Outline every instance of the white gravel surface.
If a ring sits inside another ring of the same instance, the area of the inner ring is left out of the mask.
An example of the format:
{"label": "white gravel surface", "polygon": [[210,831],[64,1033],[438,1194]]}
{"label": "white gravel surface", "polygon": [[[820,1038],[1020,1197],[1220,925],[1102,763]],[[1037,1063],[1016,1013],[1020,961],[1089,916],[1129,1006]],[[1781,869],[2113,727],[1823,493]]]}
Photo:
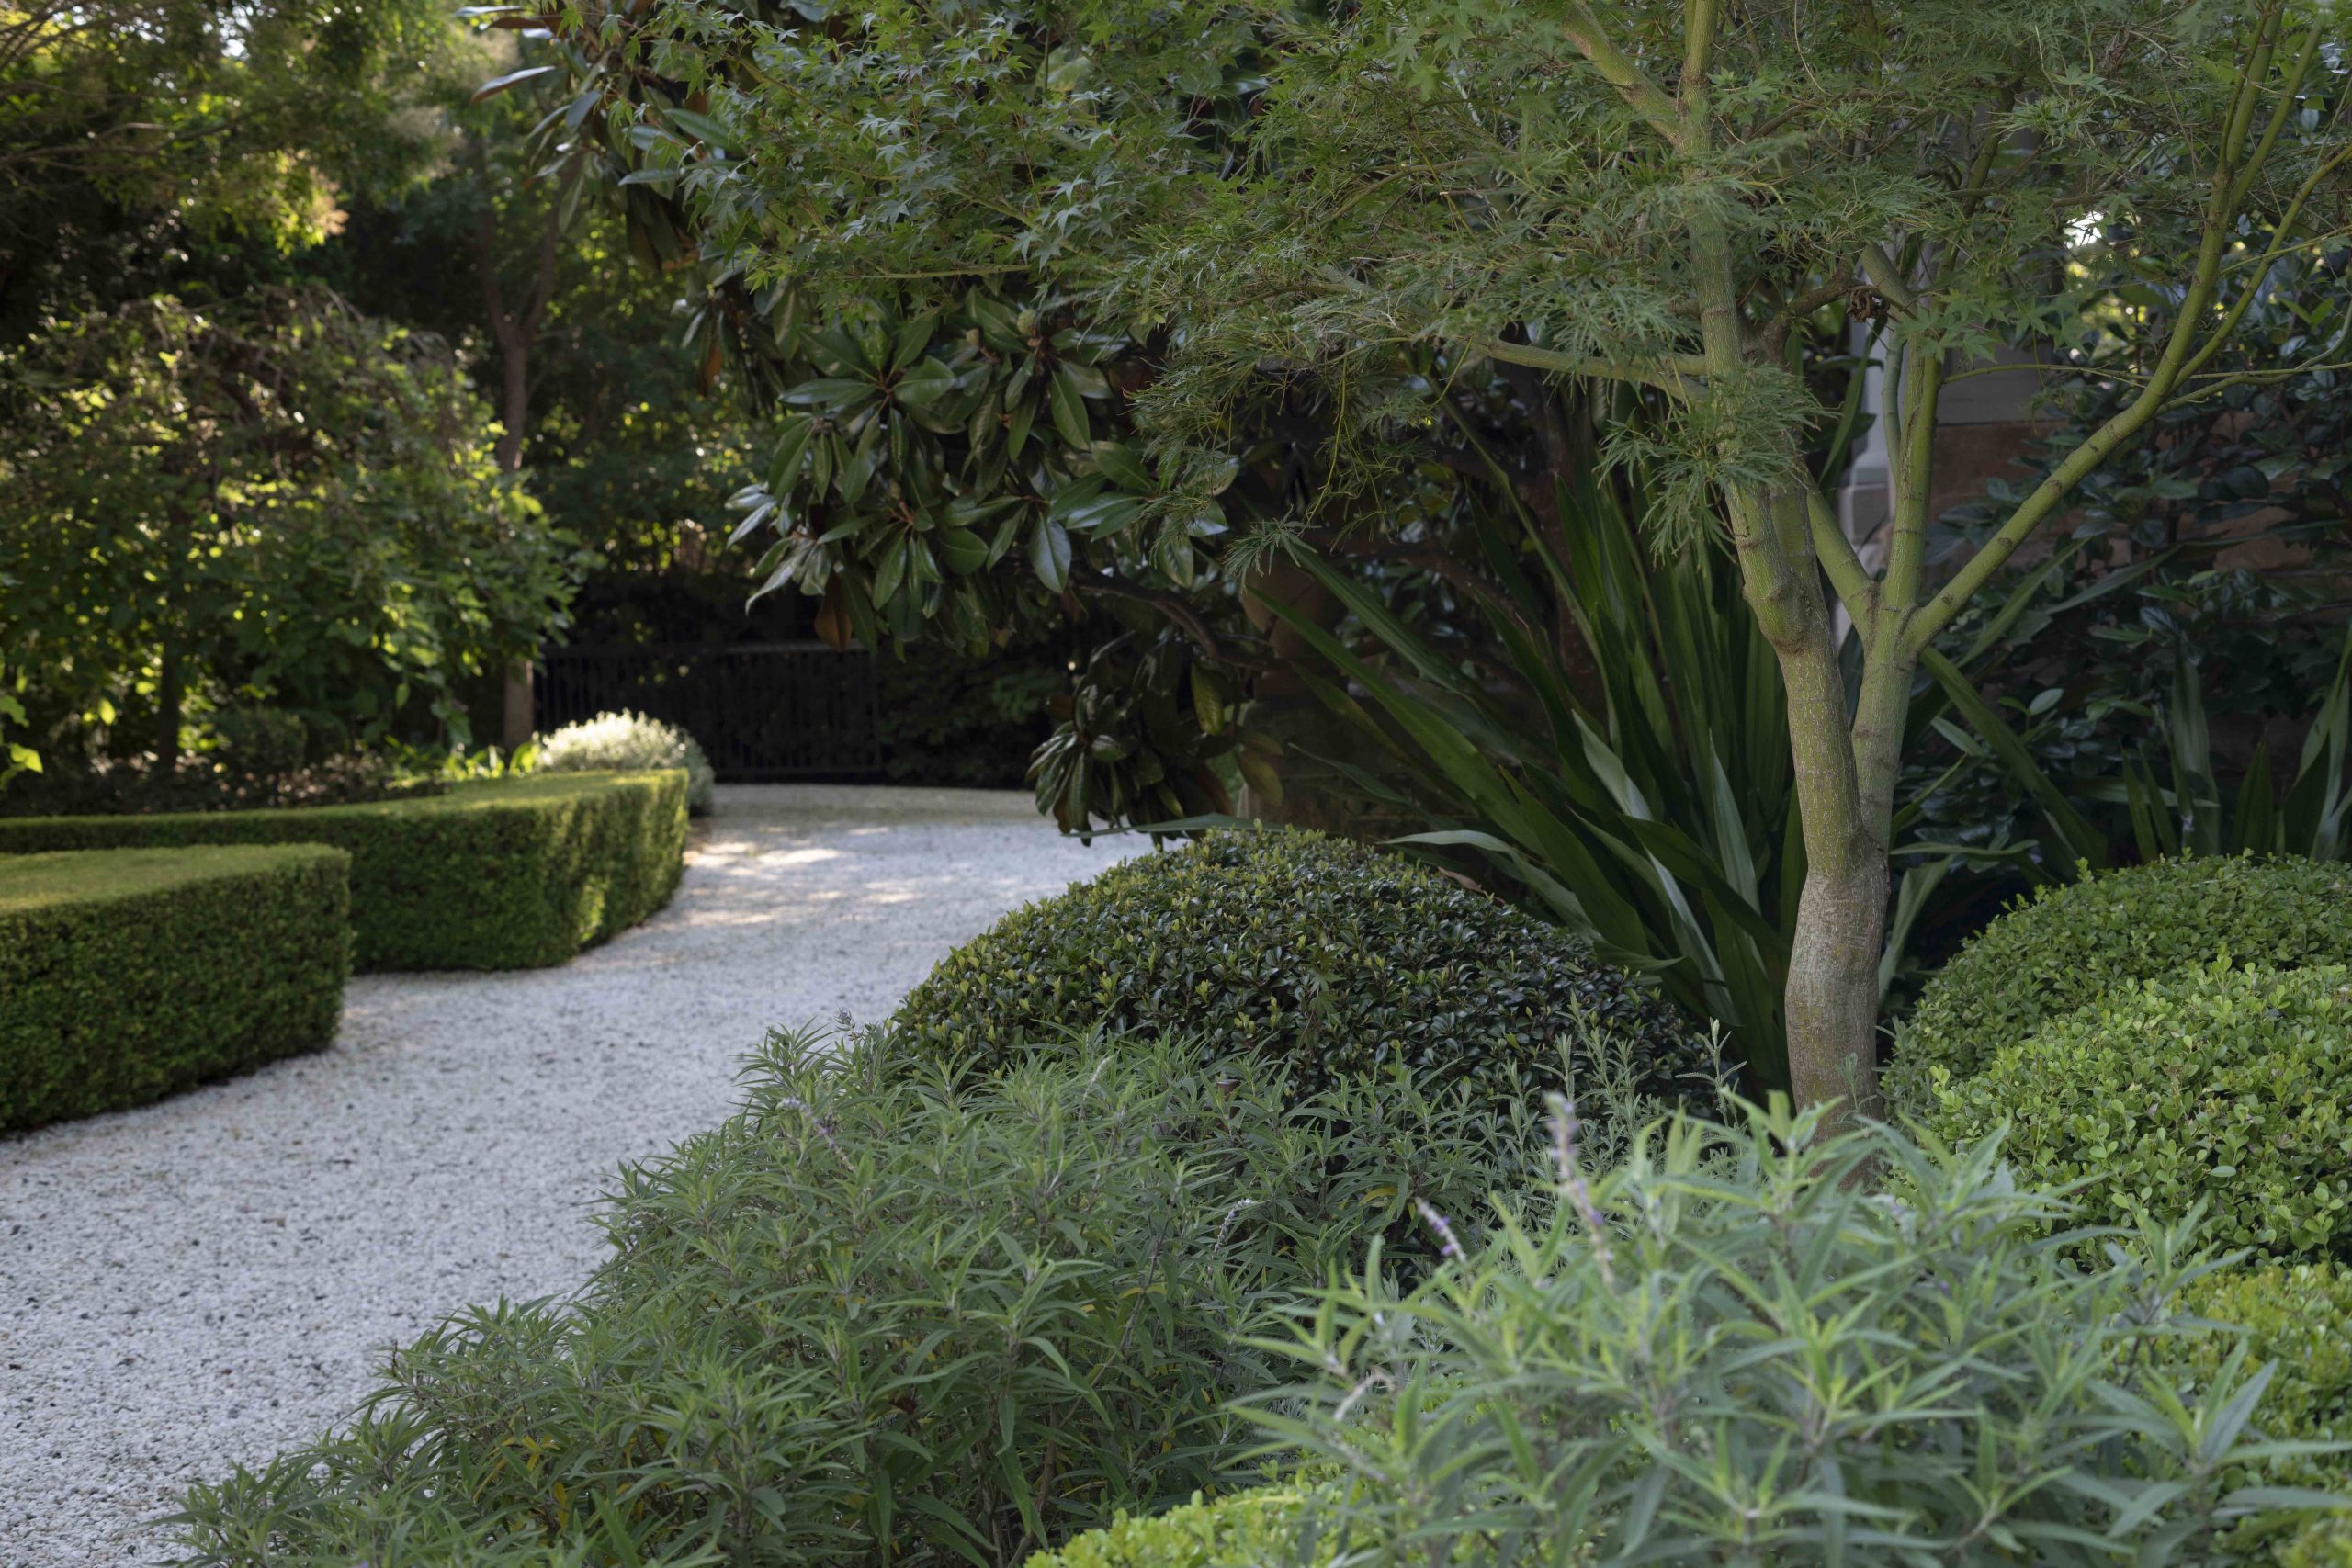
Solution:
{"label": "white gravel surface", "polygon": [[354,977],[335,1046],[149,1107],[0,1139],[0,1563],[11,1568],[169,1561],[169,1538],[141,1524],[176,1506],[180,1488],[312,1436],[347,1415],[388,1348],[469,1303],[568,1292],[599,1261],[602,1236],[586,1213],[621,1163],[655,1155],[729,1112],[740,1059],[775,1024],[881,1015],[948,950],[1006,910],[1111,864],[1134,840],[1064,840],[1020,794],[823,786],[723,786],[711,829],[667,910],[560,970]]}

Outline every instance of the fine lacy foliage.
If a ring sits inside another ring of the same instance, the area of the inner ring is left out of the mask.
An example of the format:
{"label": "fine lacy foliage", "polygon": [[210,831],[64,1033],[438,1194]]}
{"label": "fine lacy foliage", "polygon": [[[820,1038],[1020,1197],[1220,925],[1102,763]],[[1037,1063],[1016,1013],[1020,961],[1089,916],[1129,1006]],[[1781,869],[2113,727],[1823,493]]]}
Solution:
{"label": "fine lacy foliage", "polygon": [[2217,964],[2120,989],[1997,1053],[1975,1077],[1937,1080],[1921,1122],[1945,1139],[1984,1139],[2007,1126],[2007,1152],[2023,1181],[2050,1188],[2083,1183],[2080,1201],[2089,1219],[2129,1225],[2161,1221],[2204,1205],[2215,1241],[2286,1257],[2352,1253],[2352,971],[2337,965],[2284,972]]}
{"label": "fine lacy foliage", "polygon": [[2050,1020],[2088,1004],[2112,989],[2224,959],[2280,968],[2352,961],[2352,875],[2342,866],[2283,857],[2272,860],[2240,857],[2164,860],[2056,888],[2043,887],[1994,921],[1931,980],[1897,1039],[1886,1082],[1899,1105],[1924,1110],[1938,1069],[1963,1079]]}
{"label": "fine lacy foliage", "polygon": [[492,1306],[463,1314],[398,1354],[353,1429],[190,1495],[185,1522],[196,1561],[251,1566],[456,1560],[481,1567],[565,1562],[1018,1563],[1044,1545],[1234,1480],[1255,1437],[1227,1401],[1270,1385],[1281,1369],[1243,1341],[1272,1332],[1277,1312],[1390,1232],[1430,1261],[1411,1202],[1474,1211],[1486,1192],[1538,1179],[1543,1134],[1531,1113],[1509,1118],[1419,1094],[1408,1080],[1350,1083],[1300,1104],[1276,1073],[1169,1044],[1132,1040],[958,1082],[930,1076],[905,1044],[876,1032],[776,1038],[757,1068],[744,1111],[655,1166],[628,1171],[605,1217],[616,1254],[574,1303]]}
{"label": "fine lacy foliage", "polygon": [[1523,1098],[1526,1077],[1556,1077],[1565,1053],[1576,1073],[1623,1076],[1653,1099],[1709,1101],[1715,1072],[1707,1040],[1653,993],[1593,958],[1585,944],[1398,855],[1304,831],[1222,832],[1183,850],[1139,857],[1009,916],[945,959],[903,1004],[898,1020],[942,1055],[996,1057],[1091,1026],[1199,1037],[1224,1050],[1263,1054],[1308,1087],[1401,1065],[1431,1082],[1468,1080],[1492,1098]]}
{"label": "fine lacy foliage", "polygon": [[1288,1351],[1306,1381],[1298,1407],[1268,1403],[1262,1418],[1274,1434],[1351,1479],[1323,1505],[1369,1562],[1446,1563],[2075,1563],[2201,1561],[2217,1535],[2256,1511],[2312,1499],[2235,1485],[2242,1469],[2278,1455],[2248,1424],[2276,1371],[2233,1350],[2185,1394],[2143,1370],[2143,1352],[2171,1329],[2173,1294],[2191,1278],[2188,1224],[2148,1232],[2095,1269],[2075,1269],[2046,1237],[2067,1206],[2012,1182],[1996,1138],[1955,1154],[1880,1128],[1830,1138],[1819,1116],[1753,1112],[1744,1127],[1684,1122],[1655,1130],[1610,1174],[1586,1178],[1565,1125],[1555,1213],[1520,1222],[1409,1293],[1359,1278],[1300,1318]]}
{"label": "fine lacy foliage", "polygon": [[539,766],[556,773],[648,771],[661,769],[683,769],[688,774],[687,803],[690,814],[703,817],[712,810],[715,773],[699,743],[684,728],[626,710],[600,714],[594,718],[561,728],[537,741]]}

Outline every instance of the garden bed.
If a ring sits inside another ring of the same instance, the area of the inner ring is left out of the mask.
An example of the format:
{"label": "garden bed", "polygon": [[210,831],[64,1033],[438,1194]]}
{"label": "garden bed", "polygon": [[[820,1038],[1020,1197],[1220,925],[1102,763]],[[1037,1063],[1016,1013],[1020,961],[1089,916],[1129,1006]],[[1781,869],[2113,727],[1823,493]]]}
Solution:
{"label": "garden bed", "polygon": [[349,953],[347,854],[336,848],[306,844],[177,848],[34,854],[0,858],[0,1130],[141,1104],[181,1088],[328,1044],[336,1031]]}
{"label": "garden bed", "polygon": [[0,853],[239,843],[331,844],[349,854],[354,964],[361,971],[527,968],[560,964],[582,949],[643,919],[667,903],[681,873],[686,829],[685,773],[666,772],[567,775],[466,784],[435,796],[349,806],[128,817],[55,817],[0,820]]}

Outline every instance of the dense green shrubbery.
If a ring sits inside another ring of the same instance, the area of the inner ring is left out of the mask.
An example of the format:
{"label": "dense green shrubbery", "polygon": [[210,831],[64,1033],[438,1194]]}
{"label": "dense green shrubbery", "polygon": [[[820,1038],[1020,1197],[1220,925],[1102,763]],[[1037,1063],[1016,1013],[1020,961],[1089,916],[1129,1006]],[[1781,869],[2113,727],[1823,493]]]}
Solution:
{"label": "dense green shrubbery", "polygon": [[1591,1054],[1617,1057],[1651,1096],[1706,1099],[1713,1066],[1704,1041],[1662,1000],[1597,961],[1572,937],[1460,886],[1418,862],[1306,831],[1224,832],[1176,852],[1142,856],[1011,915],[947,958],[906,999],[898,1021],[941,1053],[995,1056],[1071,1027],[1185,1032],[1225,1051],[1256,1051],[1282,1061],[1306,1087],[1397,1063],[1436,1082],[1466,1077],[1498,1083],[1499,1070],[1557,1072],[1564,1041],[1590,1048],[1579,1070],[1594,1070]]}
{"label": "dense green shrubbery", "polygon": [[1264,1568],[1274,1562],[1321,1568],[1334,1554],[1317,1551],[1311,1532],[1317,1520],[1299,1488],[1269,1486],[1252,1488],[1206,1502],[1197,1495],[1189,1503],[1159,1515],[1126,1517],[1069,1540],[1057,1550],[1034,1556],[1024,1568]]}
{"label": "dense green shrubbery", "polygon": [[[2352,1267],[2337,1264],[2268,1265],[2214,1272],[2188,1286],[2180,1303],[2188,1312],[2243,1329],[2243,1334],[2199,1334],[2162,1341],[2156,1347],[2160,1362],[2193,1388],[2211,1385],[2242,1339],[2247,1363],[2278,1367],[2255,1416],[2255,1426],[2267,1438],[2289,1442],[2352,1443]],[[2298,1527],[2292,1517],[2245,1526],[2240,1553],[2255,1557],[2257,1545],[2275,1545],[2283,1568],[2329,1568],[2352,1563],[2352,1513]],[[2249,1469],[2244,1480],[2267,1484],[2352,1494],[2352,1450],[2337,1452],[2283,1456]]]}
{"label": "dense green shrubbery", "polygon": [[538,743],[539,766],[552,773],[627,772],[682,769],[687,773],[687,807],[692,816],[706,816],[712,810],[716,774],[700,744],[684,728],[630,711],[602,713],[593,719],[566,726],[542,737]]}
{"label": "dense green shrubbery", "polygon": [[2146,1354],[2170,1329],[2169,1302],[2190,1275],[2188,1226],[2150,1233],[2094,1268],[2079,1268],[2044,1240],[2065,1204],[2012,1183],[1996,1139],[1952,1155],[1928,1152],[1883,1127],[1829,1138],[1818,1112],[1754,1116],[1744,1129],[1685,1122],[1651,1134],[1614,1171],[1589,1177],[1574,1156],[1562,1160],[1561,1203],[1408,1293],[1354,1280],[1298,1326],[1294,1359],[1312,1385],[1303,1407],[1264,1406],[1271,1428],[1355,1480],[1325,1505],[1369,1561],[1437,1563],[1588,1561],[1618,1562],[2064,1564],[2203,1561],[2212,1540],[2269,1504],[2233,1480],[2257,1454],[2233,1403],[2260,1372],[2232,1363],[2175,1404]]}
{"label": "dense green shrubbery", "polygon": [[2296,859],[2236,857],[2165,860],[2038,892],[1990,924],[1931,980],[1898,1038],[1886,1077],[1891,1099],[1908,1111],[1928,1104],[1935,1068],[1963,1078],[2049,1020],[2091,1002],[2110,989],[2211,963],[2220,957],[2281,969],[2352,961],[2352,868]]}
{"label": "dense green shrubbery", "polygon": [[163,295],[62,320],[0,351],[0,422],[7,431],[0,517],[0,622],[31,681],[24,697],[34,727],[74,748],[100,739],[113,751],[153,750],[168,769],[209,716],[262,707],[296,719],[311,757],[408,734],[460,744],[470,738],[466,688],[558,634],[586,556],[497,462],[491,417],[451,344],[365,316],[328,290],[296,287],[195,303]]}
{"label": "dense green shrubbery", "polygon": [[0,855],[0,1131],[142,1103],[186,1086],[329,1043],[335,1033],[349,957],[347,855],[324,846],[295,845]]}
{"label": "dense green shrubbery", "polygon": [[273,764],[235,750],[220,749],[183,759],[167,770],[152,756],[107,760],[52,753],[43,758],[43,771],[18,777],[0,797],[0,817],[133,814],[302,807],[416,797],[443,792],[444,781],[415,774],[384,751],[351,751],[311,762]]}
{"label": "dense green shrubbery", "polygon": [[202,843],[326,843],[348,851],[356,965],[362,970],[517,968],[563,964],[580,949],[639,921],[666,903],[680,876],[685,833],[684,774],[666,772],[619,775],[576,775],[462,784],[435,796],[364,805],[244,812],[0,819],[0,853],[51,850],[170,846]]}
{"label": "dense green shrubbery", "polygon": [[1945,1139],[1975,1139],[2009,1126],[2007,1155],[2028,1183],[2050,1187],[2082,1182],[2085,1211],[2099,1224],[2167,1220],[2206,1203],[2215,1241],[2283,1256],[2346,1252],[2352,1241],[2352,972],[2337,965],[2293,971],[2233,970],[2218,964],[2117,990],[1995,1054],[1975,1077],[1935,1085],[1920,1122]]}
{"label": "dense green shrubbery", "polygon": [[1432,1105],[1405,1079],[1342,1085],[1304,1102],[1267,1066],[1143,1039],[1035,1058],[956,1084],[928,1077],[923,1054],[875,1032],[846,1042],[777,1040],[742,1113],[656,1167],[628,1174],[605,1222],[617,1252],[574,1304],[484,1308],[404,1349],[353,1431],[190,1495],[189,1529],[202,1561],[277,1568],[401,1560],[507,1564],[588,1562],[1017,1563],[1041,1546],[1235,1479],[1255,1436],[1227,1401],[1266,1387],[1281,1370],[1246,1342],[1381,1234],[1404,1243],[1391,1258],[1425,1270],[1431,1244],[1411,1217],[1417,1201],[1474,1215],[1490,1190],[1523,1189],[1538,1178],[1543,1137],[1530,1114],[1503,1119],[1461,1097]]}

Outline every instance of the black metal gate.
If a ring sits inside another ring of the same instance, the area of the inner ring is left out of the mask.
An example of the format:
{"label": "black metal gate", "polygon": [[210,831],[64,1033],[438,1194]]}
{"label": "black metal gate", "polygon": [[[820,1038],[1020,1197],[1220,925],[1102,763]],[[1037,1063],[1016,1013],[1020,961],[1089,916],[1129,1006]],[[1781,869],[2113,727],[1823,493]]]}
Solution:
{"label": "black metal gate", "polygon": [[737,781],[873,777],[881,772],[877,667],[870,652],[837,652],[819,641],[716,646],[676,644],[558,649],[542,654],[536,681],[535,718],[541,732],[625,707],[683,727],[703,745],[719,778]]}

